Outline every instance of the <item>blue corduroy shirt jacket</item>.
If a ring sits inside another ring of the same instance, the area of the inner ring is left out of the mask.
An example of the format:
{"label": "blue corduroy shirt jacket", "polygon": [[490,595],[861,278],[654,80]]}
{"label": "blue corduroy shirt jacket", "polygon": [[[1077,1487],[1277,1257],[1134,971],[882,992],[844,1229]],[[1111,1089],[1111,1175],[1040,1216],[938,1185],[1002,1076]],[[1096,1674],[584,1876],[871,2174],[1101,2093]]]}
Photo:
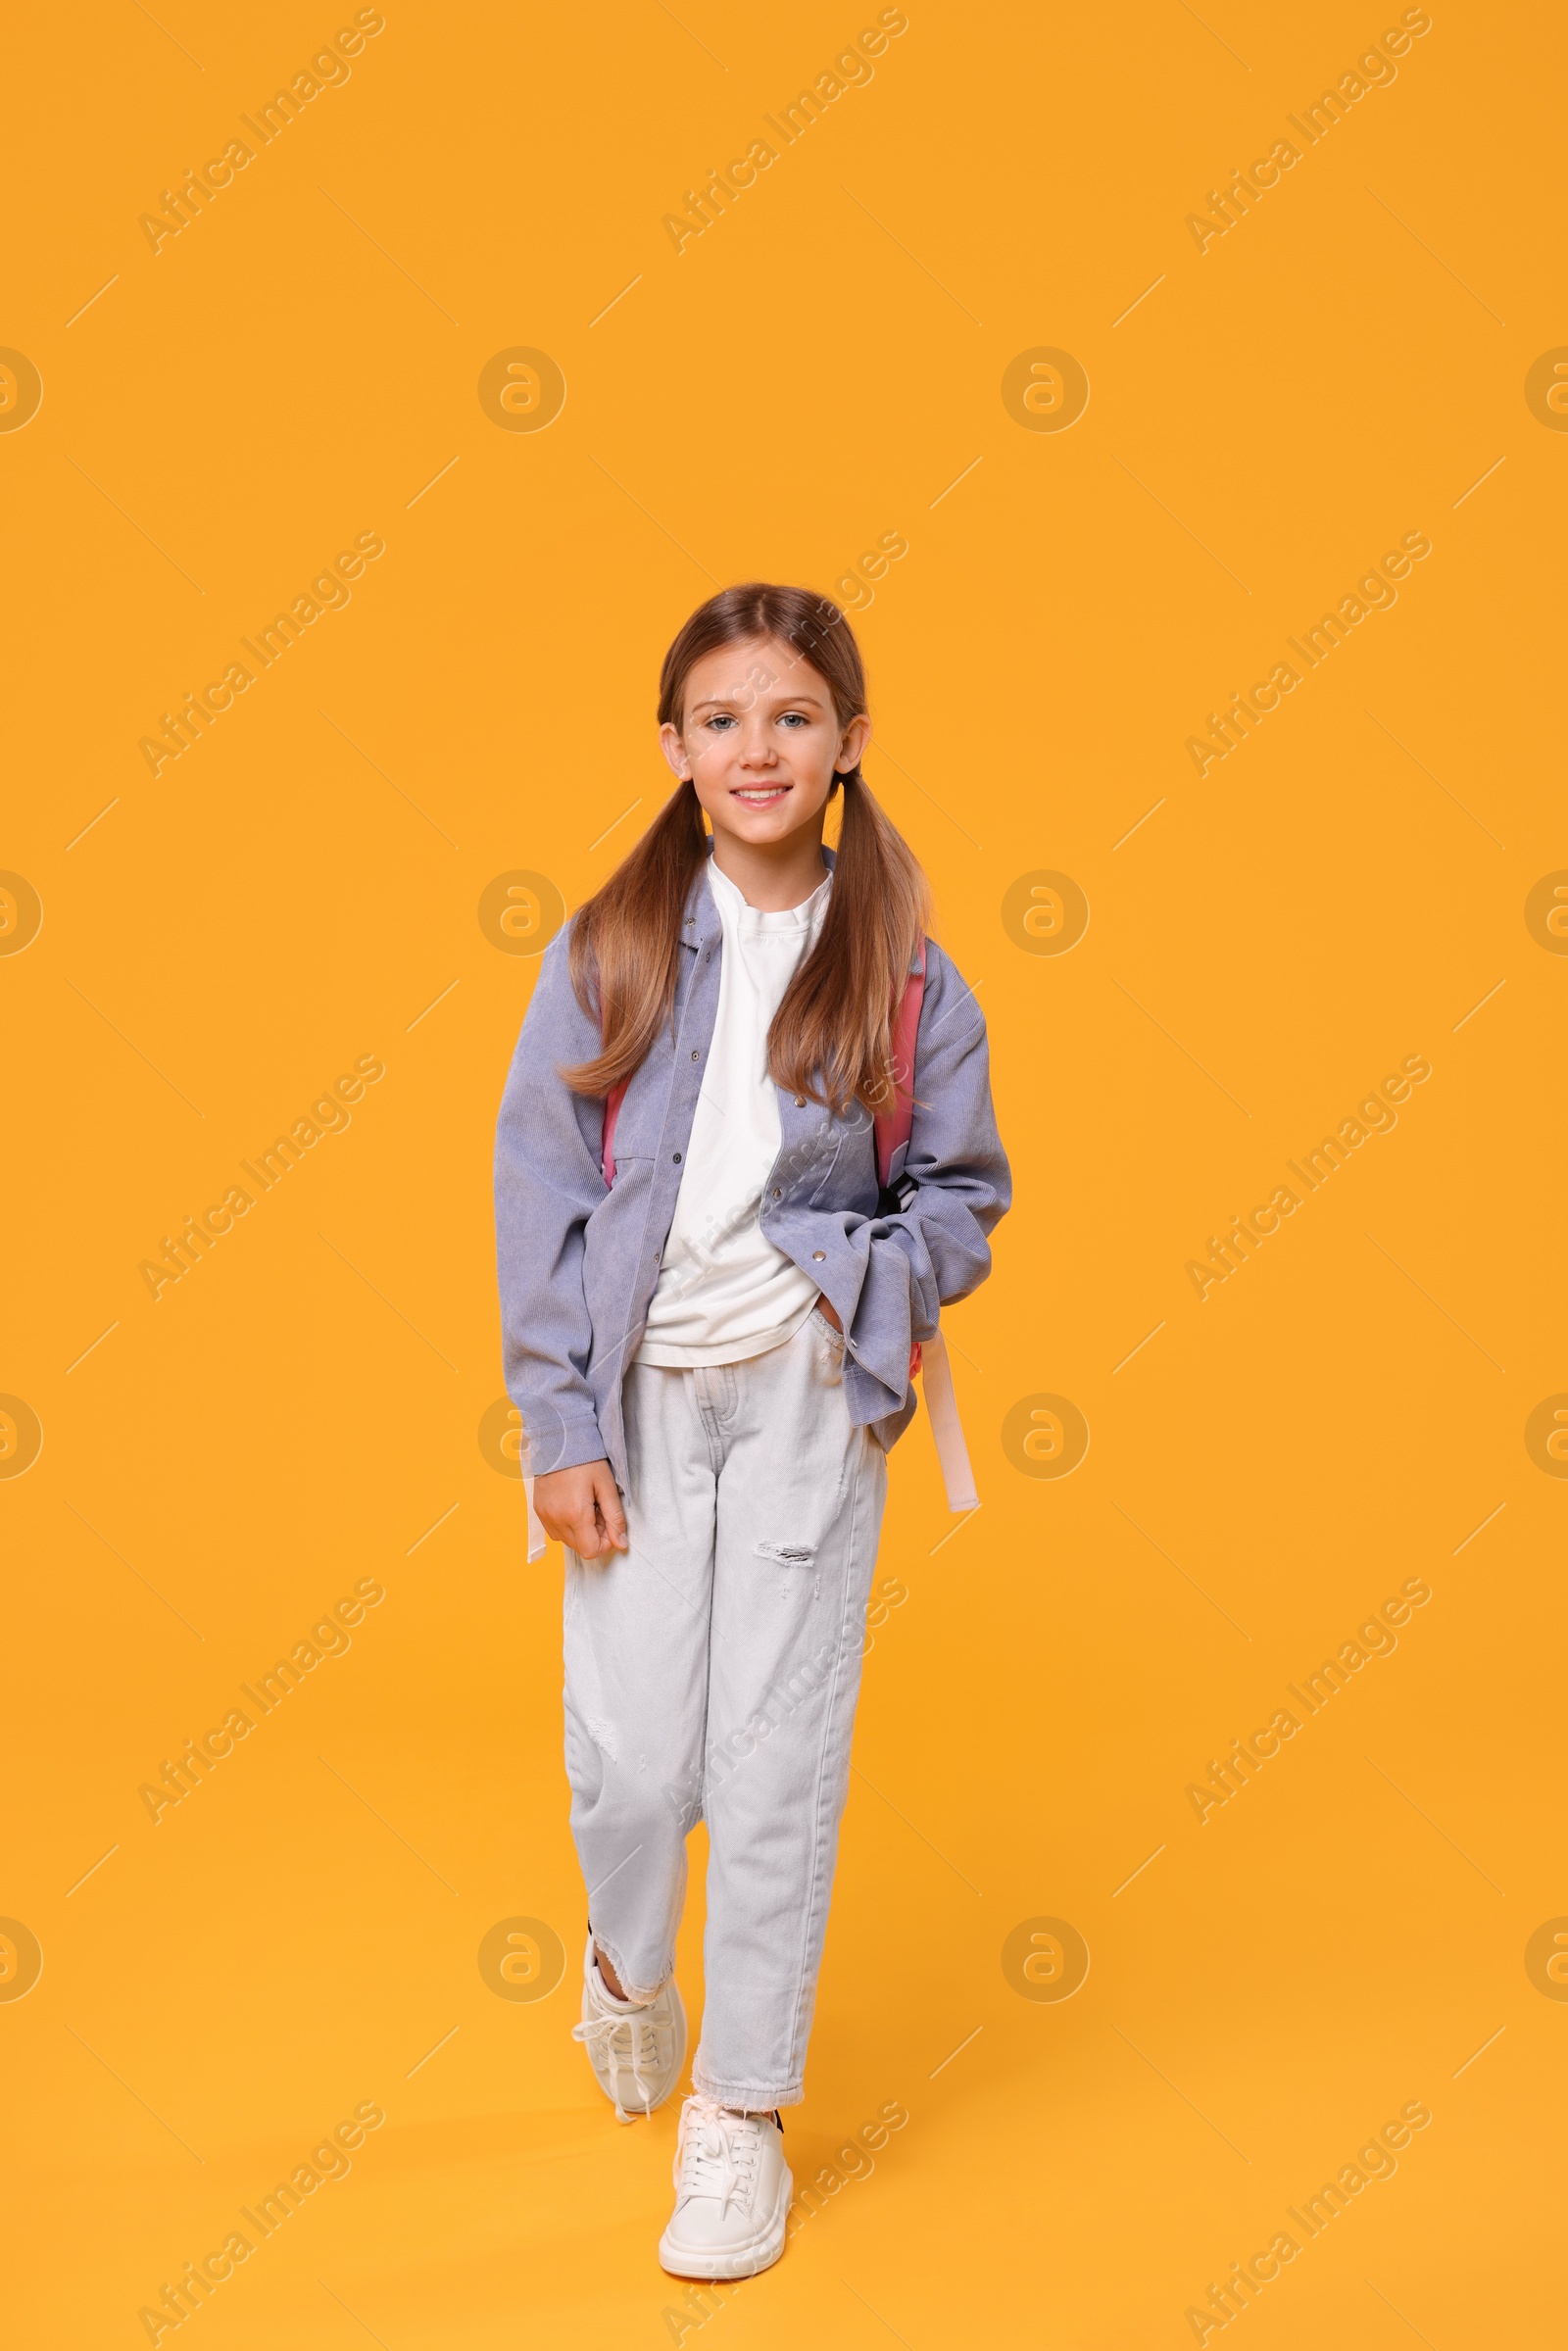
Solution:
{"label": "blue corduroy shirt jacket", "polygon": [[[722,947],[720,921],[705,870],[689,894],[673,1016],[629,1083],[613,1136],[614,1185],[607,1191],[602,1170],[604,1102],[571,1094],[557,1071],[598,1055],[599,1028],[575,998],[568,971],[569,925],[547,948],[507,1080],[498,1125],[495,1186],[506,1389],[522,1415],[530,1475],[608,1458],[621,1491],[627,1488],[621,1382],[641,1341],[678,1194],[717,1009]],[[761,1229],[827,1295],[846,1332],[845,1388],[853,1421],[890,1448],[916,1409],[907,1368],[911,1342],[934,1334],[941,1305],[968,1296],[990,1272],[989,1233],[1010,1203],[1010,1178],[992,1105],[986,1027],[975,998],[947,955],[931,941],[916,1043],[912,1129],[902,1166],[917,1186],[900,1214],[881,1214],[872,1119],[857,1104],[845,1118],[779,1089],[781,1148],[762,1194]]]}

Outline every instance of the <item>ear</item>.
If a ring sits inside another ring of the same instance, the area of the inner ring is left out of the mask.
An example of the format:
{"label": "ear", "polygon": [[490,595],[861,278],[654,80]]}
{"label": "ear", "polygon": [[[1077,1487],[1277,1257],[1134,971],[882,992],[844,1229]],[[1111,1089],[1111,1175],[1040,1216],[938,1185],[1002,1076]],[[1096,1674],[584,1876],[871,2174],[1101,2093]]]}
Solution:
{"label": "ear", "polygon": [[835,772],[839,775],[847,774],[858,765],[864,750],[870,739],[871,725],[868,715],[862,713],[852,720],[844,732],[835,759]]}
{"label": "ear", "polygon": [[678,729],[668,722],[660,729],[661,747],[667,763],[677,778],[682,781],[692,780],[692,763]]}

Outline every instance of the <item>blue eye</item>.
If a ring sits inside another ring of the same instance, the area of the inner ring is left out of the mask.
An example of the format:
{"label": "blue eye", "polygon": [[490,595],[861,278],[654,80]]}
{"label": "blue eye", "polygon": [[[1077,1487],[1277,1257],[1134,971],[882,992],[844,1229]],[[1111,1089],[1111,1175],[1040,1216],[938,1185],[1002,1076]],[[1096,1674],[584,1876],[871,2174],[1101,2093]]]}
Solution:
{"label": "blue eye", "polygon": [[785,714],[781,722],[792,727],[806,726],[809,723],[805,714],[800,712],[790,712]]}
{"label": "blue eye", "polygon": [[716,731],[726,731],[734,722],[732,714],[723,712],[717,712],[708,722],[710,728]]}

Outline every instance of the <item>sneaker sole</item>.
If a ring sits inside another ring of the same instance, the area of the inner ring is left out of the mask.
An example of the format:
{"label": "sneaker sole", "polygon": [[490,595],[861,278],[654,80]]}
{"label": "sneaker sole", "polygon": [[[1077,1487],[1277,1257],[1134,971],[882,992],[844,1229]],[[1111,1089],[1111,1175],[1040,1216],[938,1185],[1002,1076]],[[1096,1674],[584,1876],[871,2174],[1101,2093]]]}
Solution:
{"label": "sneaker sole", "polygon": [[782,2175],[777,2202],[768,2227],[740,2248],[683,2247],[667,2229],[659,2244],[660,2265],[668,2274],[689,2278],[724,2279],[754,2276],[778,2261],[785,2247],[788,2214],[793,2198],[793,2178],[787,2167]]}

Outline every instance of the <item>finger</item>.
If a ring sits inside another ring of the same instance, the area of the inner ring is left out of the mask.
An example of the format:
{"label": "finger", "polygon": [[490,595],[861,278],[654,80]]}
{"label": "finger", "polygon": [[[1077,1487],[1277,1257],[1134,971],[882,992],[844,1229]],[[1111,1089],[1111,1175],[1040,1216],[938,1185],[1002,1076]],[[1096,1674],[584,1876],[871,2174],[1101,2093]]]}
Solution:
{"label": "finger", "polygon": [[596,1504],[607,1535],[608,1544],[620,1549],[626,1549],[626,1521],[617,1491],[612,1478],[607,1477],[598,1482],[596,1489]]}

